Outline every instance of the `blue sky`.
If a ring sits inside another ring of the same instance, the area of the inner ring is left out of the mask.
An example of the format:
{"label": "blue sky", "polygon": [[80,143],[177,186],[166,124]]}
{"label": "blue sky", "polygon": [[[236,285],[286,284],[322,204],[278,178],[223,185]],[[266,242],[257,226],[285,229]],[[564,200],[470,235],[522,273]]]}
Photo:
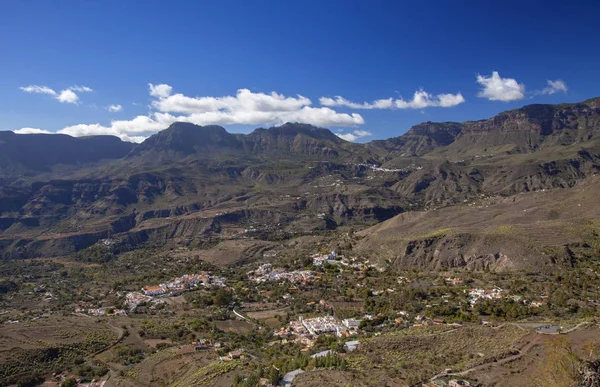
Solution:
{"label": "blue sky", "polygon": [[510,1],[495,2],[475,1],[262,1],[128,1],[4,0],[0,4],[0,130],[61,132],[73,135],[112,134],[137,142],[176,120],[220,124],[235,133],[289,121],[303,121],[327,127],[355,142],[397,136],[422,121],[459,121],[487,118],[497,113],[532,103],[576,102],[600,95],[600,31],[597,27],[598,2]]}

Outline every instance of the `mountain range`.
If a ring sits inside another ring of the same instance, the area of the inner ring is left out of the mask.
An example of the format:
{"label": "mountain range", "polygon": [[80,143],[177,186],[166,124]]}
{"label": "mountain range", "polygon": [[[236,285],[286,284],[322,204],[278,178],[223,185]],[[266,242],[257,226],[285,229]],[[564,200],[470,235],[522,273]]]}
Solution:
{"label": "mountain range", "polygon": [[[207,241],[240,238],[277,239],[349,226],[364,229],[359,248],[379,241],[384,228],[387,242],[378,245],[392,251],[387,263],[440,268],[455,266],[501,269],[520,267],[516,262],[497,264],[506,255],[497,247],[475,251],[474,242],[481,243],[480,230],[457,227],[460,237],[441,238],[442,224],[423,229],[423,235],[405,232],[409,224],[397,220],[423,213],[446,214],[439,220],[453,218],[445,212],[461,211],[469,204],[474,218],[480,205],[497,206],[503,200],[561,189],[571,193],[593,180],[600,167],[600,97],[579,103],[554,105],[531,105],[502,113],[486,120],[463,122],[421,123],[398,137],[361,144],[347,142],[328,130],[294,122],[245,134],[233,134],[218,126],[200,126],[180,121],[136,145],[108,136],[74,138],[70,136],[0,132],[0,253],[4,259],[67,255],[105,240],[130,248],[145,245],[201,245]],[[546,241],[533,243],[512,254],[521,257],[534,255],[548,247]],[[444,251],[438,243],[445,244],[448,252],[443,260],[432,258],[436,251]],[[402,246],[389,243],[391,235],[402,235]]]}

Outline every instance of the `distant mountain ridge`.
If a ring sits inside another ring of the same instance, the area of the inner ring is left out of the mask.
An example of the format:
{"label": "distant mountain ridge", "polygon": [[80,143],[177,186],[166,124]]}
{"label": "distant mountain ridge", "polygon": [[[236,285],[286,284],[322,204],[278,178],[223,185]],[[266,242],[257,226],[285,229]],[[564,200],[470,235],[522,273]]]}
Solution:
{"label": "distant mountain ridge", "polygon": [[218,126],[200,126],[188,123],[177,122],[171,125],[166,129],[150,137],[133,149],[127,158],[144,157],[154,160],[166,155],[185,157],[192,155],[203,158],[214,156],[218,154],[223,155],[229,154],[239,157],[244,156],[248,157],[266,155],[283,155],[296,154],[331,157],[337,157],[341,154],[348,154],[351,149],[359,149],[357,145],[346,142],[327,129],[319,128],[307,124],[289,123],[267,129],[259,128],[248,134],[231,134],[222,127]]}
{"label": "distant mountain ridge", "polygon": [[83,165],[97,162],[108,159],[116,159],[125,157],[136,145],[125,142],[114,136],[94,136],[78,138],[60,134],[32,134],[22,135],[7,131],[0,131],[0,172],[10,170],[17,173],[38,172],[45,172],[50,171],[53,165]]}
{"label": "distant mountain ridge", "polygon": [[449,151],[459,154],[488,148],[503,147],[503,151],[516,153],[531,152],[547,146],[576,144],[592,140],[600,130],[600,97],[573,104],[546,105],[536,104],[501,113],[487,120],[460,122],[425,122],[411,127],[405,134],[385,140],[376,140],[363,144],[355,144],[345,141],[327,129],[305,124],[289,123],[267,129],[259,128],[248,134],[233,134],[216,125],[202,126],[178,121],[139,144],[126,143],[113,136],[96,136],[75,138],[65,135],[28,134],[19,136],[11,132],[0,132],[0,172],[10,170],[20,173],[28,169],[32,172],[48,172],[53,164],[76,165],[114,159],[140,157],[145,154],[154,158],[167,155],[173,158],[195,155],[209,157],[213,154],[243,151],[244,156],[259,155],[263,153],[291,153],[335,158],[344,157],[355,158],[352,153],[357,153],[370,161],[385,162],[391,155],[422,156],[442,147],[448,147]]}
{"label": "distant mountain ridge", "polygon": [[488,147],[514,146],[513,152],[530,152],[547,145],[568,145],[588,141],[600,134],[600,97],[579,103],[552,105],[535,104],[501,113],[489,119],[477,121],[436,123],[427,122],[414,126],[403,135],[385,140],[380,140],[370,143],[390,151],[406,152],[414,156],[421,156],[443,146],[449,146],[452,151],[463,153],[473,150],[482,150]]}
{"label": "distant mountain ridge", "polygon": [[475,198],[570,187],[600,171],[600,98],[575,104],[532,105],[502,113],[486,120],[466,122],[421,123],[398,137],[361,144],[347,142],[328,130],[304,124],[289,123],[276,127],[257,129],[248,134],[231,134],[220,126],[202,126],[178,122],[138,144],[124,143],[115,137],[105,136],[78,138],[61,135],[19,135],[0,131],[0,255],[13,258],[63,254],[81,249],[110,236],[129,246],[170,243],[198,243],[205,238],[233,238],[240,228],[260,229],[264,238],[336,228],[342,225],[372,225],[404,212],[453,206]]}

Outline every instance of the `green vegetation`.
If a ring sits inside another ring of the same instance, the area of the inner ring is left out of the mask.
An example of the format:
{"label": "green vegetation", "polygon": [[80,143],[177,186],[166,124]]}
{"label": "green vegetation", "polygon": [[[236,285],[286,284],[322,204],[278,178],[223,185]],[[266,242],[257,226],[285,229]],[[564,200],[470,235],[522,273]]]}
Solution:
{"label": "green vegetation", "polygon": [[79,373],[83,377],[103,376],[107,371],[105,367],[95,367],[91,365],[81,364],[82,357],[95,352],[110,345],[115,339],[114,335],[102,332],[91,332],[85,337],[85,341],[68,344],[48,343],[41,341],[35,344],[43,344],[44,348],[32,349],[19,349],[11,352],[11,358],[0,364],[0,384],[21,384],[30,379],[35,380],[51,371],[64,369]]}
{"label": "green vegetation", "polygon": [[139,335],[144,338],[161,339],[165,339],[169,338],[174,341],[187,342],[192,340],[192,332],[187,325],[179,322],[173,322],[162,320],[148,319],[142,321],[139,330]]}
{"label": "green vegetation", "polygon": [[130,345],[128,346],[117,346],[114,350],[114,357],[112,361],[124,365],[128,365],[138,363],[142,361],[145,357],[145,352],[141,349]]}
{"label": "green vegetation", "polygon": [[90,263],[94,263],[101,264],[106,263],[113,259],[115,256],[113,253],[111,248],[101,245],[97,244],[92,246],[85,249],[79,251],[71,256],[70,258],[74,260],[79,262]]}

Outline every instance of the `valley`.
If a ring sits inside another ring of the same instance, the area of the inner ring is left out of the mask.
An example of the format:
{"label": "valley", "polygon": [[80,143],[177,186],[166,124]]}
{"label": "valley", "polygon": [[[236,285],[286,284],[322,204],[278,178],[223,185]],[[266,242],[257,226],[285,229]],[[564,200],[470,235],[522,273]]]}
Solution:
{"label": "valley", "polygon": [[295,123],[234,135],[221,127],[176,123],[136,145],[108,136],[82,137],[0,132],[0,385],[28,386],[73,383],[92,386],[232,386],[281,385],[308,386],[446,386],[459,379],[473,386],[523,386],[574,385],[600,356],[600,175],[600,98],[574,104],[530,105],[479,121],[418,124],[402,136],[361,144],[348,142],[326,129]]}

